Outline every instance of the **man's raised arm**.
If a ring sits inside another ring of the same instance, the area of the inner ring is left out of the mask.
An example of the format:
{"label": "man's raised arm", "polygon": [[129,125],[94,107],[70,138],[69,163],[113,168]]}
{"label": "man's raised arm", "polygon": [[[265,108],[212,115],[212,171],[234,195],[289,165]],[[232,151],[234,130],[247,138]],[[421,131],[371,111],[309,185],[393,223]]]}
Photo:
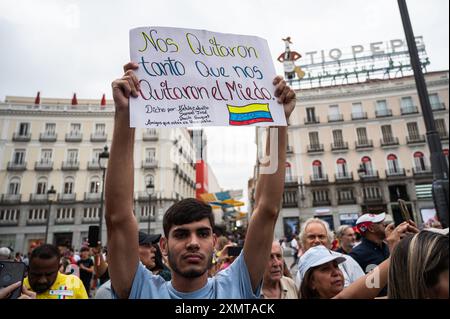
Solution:
{"label": "man's raised arm", "polygon": [[[270,254],[276,220],[277,220],[284,189],[287,140],[287,127],[279,127],[275,128],[271,128],[267,138],[267,151],[271,161],[265,167],[261,167],[256,187],[255,206],[251,220],[248,229],[244,246],[244,256],[251,279],[253,291],[255,291],[261,282]],[[296,99],[295,93],[280,76],[274,79],[273,85],[276,85],[275,95],[283,106],[287,121],[295,107]],[[272,150],[276,150],[276,153],[270,154]],[[277,143],[276,146],[270,144],[271,142]],[[271,135],[275,138],[271,141]]]}
{"label": "man's raised arm", "polygon": [[120,79],[115,80],[112,84],[113,96],[115,104],[115,111],[114,130],[109,161],[107,171],[105,190],[105,203],[106,211],[105,216],[107,228],[108,264],[112,285],[117,295],[121,298],[128,298],[139,260],[138,245],[138,228],[136,220],[133,214],[134,170],[133,158],[135,130],[129,127],[129,96],[137,96],[139,84],[137,79],[132,70],[137,68],[137,64],[129,63],[124,66],[125,75]]}

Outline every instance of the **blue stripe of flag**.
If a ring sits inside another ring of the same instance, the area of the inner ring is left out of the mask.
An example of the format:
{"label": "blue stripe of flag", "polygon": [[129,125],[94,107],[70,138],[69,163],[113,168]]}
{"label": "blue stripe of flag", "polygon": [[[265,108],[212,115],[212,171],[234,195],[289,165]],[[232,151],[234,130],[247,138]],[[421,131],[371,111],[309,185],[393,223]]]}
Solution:
{"label": "blue stripe of flag", "polygon": [[230,120],[233,121],[246,121],[261,118],[272,119],[270,112],[260,111],[255,111],[257,112],[243,113],[239,114],[235,113],[230,113]]}

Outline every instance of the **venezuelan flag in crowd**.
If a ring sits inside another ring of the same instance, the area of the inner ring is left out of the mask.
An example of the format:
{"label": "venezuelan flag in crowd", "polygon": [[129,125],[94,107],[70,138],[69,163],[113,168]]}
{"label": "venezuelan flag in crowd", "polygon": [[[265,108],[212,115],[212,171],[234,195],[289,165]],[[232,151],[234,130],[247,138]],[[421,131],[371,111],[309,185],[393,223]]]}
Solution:
{"label": "venezuelan flag in crowd", "polygon": [[227,105],[230,117],[229,125],[237,126],[248,125],[256,123],[265,122],[274,122],[270,112],[268,104],[250,104],[245,106],[237,106]]}

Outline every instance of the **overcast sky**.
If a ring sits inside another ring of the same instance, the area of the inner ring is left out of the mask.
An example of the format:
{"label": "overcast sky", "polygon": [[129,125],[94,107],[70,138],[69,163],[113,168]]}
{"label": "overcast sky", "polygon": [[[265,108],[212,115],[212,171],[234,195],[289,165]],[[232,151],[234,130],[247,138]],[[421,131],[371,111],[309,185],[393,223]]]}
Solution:
{"label": "overcast sky", "polygon": [[[344,48],[359,44],[366,45],[372,42],[385,41],[404,37],[397,1],[393,0],[364,1],[358,0],[259,0],[141,0],[93,0],[89,1],[61,0],[0,0],[0,101],[7,95],[33,96],[40,90],[42,97],[70,98],[75,91],[79,98],[100,98],[104,92],[111,99],[110,82],[121,75],[122,67],[129,59],[128,33],[131,28],[141,26],[163,26],[200,29],[218,32],[260,36],[267,39],[277,71],[282,74],[282,65],[274,60],[285,49],[281,38],[290,36],[294,44],[290,47],[301,53],[325,49]],[[255,161],[254,128],[209,128],[209,160],[222,187],[245,189]],[[448,69],[449,53],[449,0],[407,0],[415,35],[422,35],[431,63],[428,70]]]}

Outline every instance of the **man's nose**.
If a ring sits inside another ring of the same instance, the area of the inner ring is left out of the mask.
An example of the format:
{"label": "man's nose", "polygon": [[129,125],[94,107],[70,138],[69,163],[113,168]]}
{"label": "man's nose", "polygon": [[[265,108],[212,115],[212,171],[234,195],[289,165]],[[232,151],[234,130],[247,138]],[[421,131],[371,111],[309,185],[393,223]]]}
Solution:
{"label": "man's nose", "polygon": [[198,249],[200,245],[199,244],[199,238],[194,234],[190,236],[187,246],[192,249]]}

